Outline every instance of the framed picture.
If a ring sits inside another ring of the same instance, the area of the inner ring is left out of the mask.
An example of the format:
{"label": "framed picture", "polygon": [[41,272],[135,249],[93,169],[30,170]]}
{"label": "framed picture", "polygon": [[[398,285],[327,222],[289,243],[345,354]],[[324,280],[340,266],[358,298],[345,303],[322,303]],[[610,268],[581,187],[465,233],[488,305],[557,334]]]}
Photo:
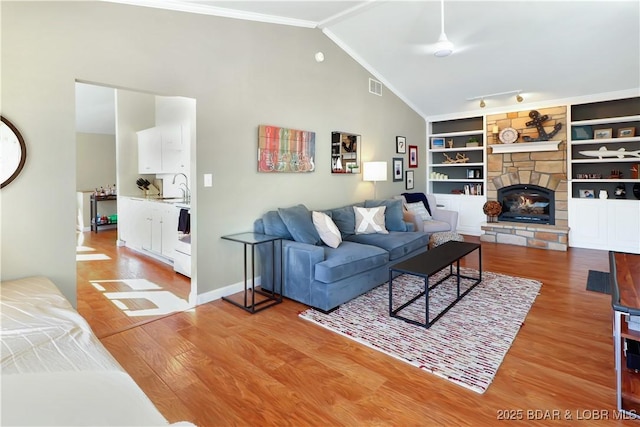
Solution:
{"label": "framed picture", "polygon": [[414,189],[414,171],[406,171],[405,173],[405,177],[406,181],[405,182],[405,186],[406,190],[410,190]]}
{"label": "framed picture", "polygon": [[434,136],[431,140],[432,148],[445,148],[445,138],[435,137]]}
{"label": "framed picture", "polygon": [[394,182],[398,182],[403,180],[404,172],[404,159],[402,158],[393,158],[393,180]]}
{"label": "framed picture", "polygon": [[584,126],[572,126],[571,130],[572,134],[572,140],[586,140],[593,139],[593,130],[591,126],[586,125]]}
{"label": "framed picture", "polygon": [[406,152],[406,138],[403,136],[396,136],[396,153],[405,154]]}
{"label": "framed picture", "polygon": [[580,198],[595,198],[595,194],[593,189],[581,189],[580,188],[579,193]]}
{"label": "framed picture", "polygon": [[[417,168],[418,166],[418,147],[414,145],[410,145],[409,148],[409,158],[408,167],[411,168]],[[444,145],[444,139],[442,139],[443,143]]]}
{"label": "framed picture", "polygon": [[625,127],[627,128],[622,128],[618,129],[617,133],[617,137],[622,138],[632,137],[635,136],[635,127]]}
{"label": "framed picture", "polygon": [[593,139],[605,139],[612,138],[613,134],[613,132],[612,128],[607,128],[609,129],[598,129],[594,131],[594,135]]}

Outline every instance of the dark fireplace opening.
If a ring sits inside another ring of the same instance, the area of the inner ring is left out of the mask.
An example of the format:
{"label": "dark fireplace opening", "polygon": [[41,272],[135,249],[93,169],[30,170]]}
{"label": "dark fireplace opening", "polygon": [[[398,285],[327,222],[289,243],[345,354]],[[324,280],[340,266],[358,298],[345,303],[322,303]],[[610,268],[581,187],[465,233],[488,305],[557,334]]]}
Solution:
{"label": "dark fireplace opening", "polygon": [[547,188],[534,185],[513,185],[502,188],[498,190],[498,200],[502,206],[502,212],[497,219],[500,221],[505,221],[544,224],[555,225],[555,202],[554,191]]}

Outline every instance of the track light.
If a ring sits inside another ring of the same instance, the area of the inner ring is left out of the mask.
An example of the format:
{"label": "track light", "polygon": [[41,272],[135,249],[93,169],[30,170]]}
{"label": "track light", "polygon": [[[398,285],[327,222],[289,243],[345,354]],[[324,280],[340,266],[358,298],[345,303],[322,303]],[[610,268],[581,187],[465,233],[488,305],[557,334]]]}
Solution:
{"label": "track light", "polygon": [[466,99],[469,101],[480,100],[480,108],[485,108],[486,104],[485,99],[490,98],[494,98],[508,95],[510,96],[515,94],[516,96],[515,98],[518,103],[524,102],[524,98],[521,94],[522,90],[518,89],[519,90],[514,90],[510,91],[494,93],[481,95],[469,98]]}

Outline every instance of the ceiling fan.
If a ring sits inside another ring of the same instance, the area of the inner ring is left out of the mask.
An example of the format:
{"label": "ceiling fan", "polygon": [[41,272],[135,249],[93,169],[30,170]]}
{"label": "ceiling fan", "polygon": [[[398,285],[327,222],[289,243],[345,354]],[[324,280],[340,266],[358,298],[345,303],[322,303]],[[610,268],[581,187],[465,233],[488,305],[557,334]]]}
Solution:
{"label": "ceiling fan", "polygon": [[434,47],[434,55],[437,57],[445,57],[450,55],[454,52],[454,47],[453,43],[449,41],[445,33],[444,20],[444,0],[441,0],[441,32],[438,41]]}

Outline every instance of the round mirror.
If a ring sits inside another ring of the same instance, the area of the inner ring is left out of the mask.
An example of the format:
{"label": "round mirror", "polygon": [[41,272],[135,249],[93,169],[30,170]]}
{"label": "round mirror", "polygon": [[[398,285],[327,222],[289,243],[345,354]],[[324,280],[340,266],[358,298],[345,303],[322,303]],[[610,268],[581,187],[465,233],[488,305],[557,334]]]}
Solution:
{"label": "round mirror", "polygon": [[12,123],[4,117],[0,117],[1,121],[0,126],[0,188],[3,188],[15,179],[21,171],[26,161],[26,145],[20,133]]}

